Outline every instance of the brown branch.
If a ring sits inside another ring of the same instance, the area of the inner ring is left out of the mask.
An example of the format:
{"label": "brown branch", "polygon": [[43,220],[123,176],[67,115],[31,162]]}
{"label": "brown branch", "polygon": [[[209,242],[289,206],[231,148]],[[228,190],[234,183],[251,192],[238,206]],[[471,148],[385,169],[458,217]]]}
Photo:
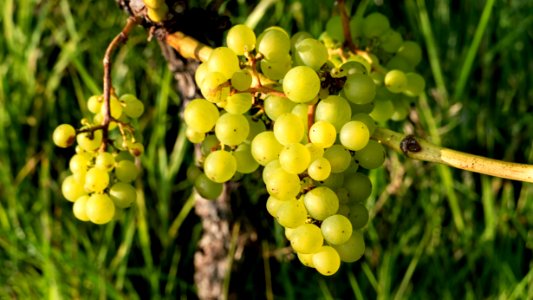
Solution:
{"label": "brown branch", "polygon": [[349,25],[349,17],[346,10],[345,4],[345,0],[338,0],[338,2],[337,2],[341,18],[343,30],[343,33],[345,38],[345,42],[350,50],[354,52],[356,52],[357,48],[354,43],[352,37]]}

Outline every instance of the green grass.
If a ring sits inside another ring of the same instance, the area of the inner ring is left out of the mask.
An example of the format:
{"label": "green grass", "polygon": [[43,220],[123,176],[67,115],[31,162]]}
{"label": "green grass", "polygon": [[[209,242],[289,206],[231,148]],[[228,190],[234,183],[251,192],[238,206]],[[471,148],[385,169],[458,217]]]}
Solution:
{"label": "green grass", "polygon": [[[136,206],[126,211],[120,220],[102,227],[75,221],[69,203],[60,195],[60,180],[67,175],[67,162],[73,151],[53,147],[50,134],[59,123],[76,124],[86,114],[85,101],[90,95],[101,92],[102,57],[107,45],[125,22],[124,15],[111,0],[94,2],[7,0],[0,3],[0,222],[0,299],[158,299],[195,298],[193,255],[202,230],[192,206],[191,188],[183,175],[192,155],[179,119],[180,100],[174,88],[175,84],[156,42],[147,42],[145,30],[135,28],[128,42],[114,56],[113,79],[118,93],[135,92],[149,107],[139,123],[146,152],[142,160],[143,177],[135,183],[140,195]],[[287,245],[281,229],[264,213],[264,194],[256,177],[244,180],[233,207],[242,227],[254,230],[260,240],[246,247],[241,260],[235,260],[228,291],[237,298],[314,299],[480,299],[526,299],[533,294],[533,186],[415,161],[391,153],[385,167],[370,173],[375,189],[367,204],[373,216],[365,232],[367,250],[362,261],[343,266],[336,276],[325,278],[302,266],[293,256],[283,251]],[[441,1],[406,0],[379,6],[370,3],[368,11],[379,10],[390,17],[392,25],[423,46],[425,58],[418,70],[427,79],[428,95],[420,99],[409,123],[389,123],[394,130],[412,130],[438,144],[484,156],[533,164],[533,78],[531,72],[533,61],[533,5],[526,1]],[[318,36],[331,12],[330,0],[313,6],[304,1],[262,1],[265,5],[250,21],[259,30],[275,23],[294,31],[306,29]],[[235,22],[244,22],[255,6],[234,0],[226,6]],[[354,2],[347,3],[355,11]]]}

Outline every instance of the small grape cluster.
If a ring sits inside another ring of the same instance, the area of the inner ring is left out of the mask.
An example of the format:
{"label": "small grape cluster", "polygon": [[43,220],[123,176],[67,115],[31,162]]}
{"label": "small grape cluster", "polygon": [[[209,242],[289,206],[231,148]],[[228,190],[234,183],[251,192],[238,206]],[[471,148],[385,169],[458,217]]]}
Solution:
{"label": "small grape cluster", "polygon": [[[83,221],[90,221],[96,224],[104,224],[109,222],[119,213],[119,209],[127,208],[136,201],[137,194],[132,182],[137,178],[139,171],[134,161],[137,156],[141,155],[144,151],[143,145],[136,140],[131,122],[141,116],[144,110],[144,104],[132,94],[125,94],[118,98],[111,95],[108,110],[101,95],[96,95],[89,98],[87,102],[88,109],[93,115],[92,122],[87,119],[82,120],[82,126],[78,131],[71,124],[61,124],[53,131],[53,141],[58,147],[67,148],[77,142],[76,152],[69,161],[69,168],[72,174],[66,177],[62,182],[61,189],[63,196],[69,201],[73,202],[73,213],[76,218]],[[108,113],[108,121],[103,120]]]}
{"label": "small grape cluster", "polygon": [[[343,48],[344,36],[341,23],[335,18],[328,24],[325,33],[317,40],[304,31],[291,36],[282,28],[270,27],[258,36],[248,27],[242,24],[233,26],[226,35],[226,46],[214,49],[207,60],[198,67],[194,78],[204,97],[190,101],[184,111],[188,140],[201,144],[201,173],[190,171],[197,192],[204,197],[215,198],[221,193],[223,183],[262,168],[262,177],[269,195],[266,205],[267,210],[285,229],[286,236],[301,262],[324,275],[331,275],[337,272],[342,261],[351,262],[358,260],[364,253],[365,246],[361,230],[368,223],[369,213],[363,203],[372,193],[372,184],[365,170],[381,167],[385,159],[385,148],[371,138],[378,122],[404,119],[408,110],[405,97],[414,97],[424,89],[424,80],[412,70],[420,59],[420,48],[401,38],[377,12],[350,24],[356,24],[352,31],[361,50]],[[373,51],[386,61],[385,67],[379,64],[378,57]]]}

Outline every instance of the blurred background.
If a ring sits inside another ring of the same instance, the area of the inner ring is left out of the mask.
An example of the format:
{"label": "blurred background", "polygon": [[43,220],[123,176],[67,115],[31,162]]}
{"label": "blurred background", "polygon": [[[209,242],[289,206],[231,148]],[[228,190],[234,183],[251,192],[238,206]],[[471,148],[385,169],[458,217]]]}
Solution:
{"label": "blurred background", "polygon": [[[138,124],[147,151],[142,158],[143,174],[136,184],[139,196],[136,204],[110,225],[99,226],[78,221],[72,215],[72,205],[61,196],[60,182],[68,173],[68,161],[75,150],[54,148],[50,136],[59,123],[77,124],[87,114],[86,101],[91,95],[101,93],[102,59],[108,43],[122,28],[128,15],[119,9],[115,1],[7,0],[0,1],[0,210],[0,299],[195,299],[193,256],[202,228],[192,208],[191,187],[184,174],[192,158],[192,148],[185,139],[179,116],[181,101],[175,89],[176,84],[156,41],[147,41],[147,31],[140,27],[133,30],[127,44],[114,55],[113,82],[118,94],[134,92],[148,108]],[[255,220],[245,226],[258,237],[236,256],[226,286],[231,299],[373,299],[496,299],[532,299],[533,295],[533,185],[474,174],[437,165],[409,160],[391,151],[385,166],[370,173],[375,189],[366,204],[372,217],[364,232],[367,249],[361,261],[343,265],[337,274],[327,278],[303,266],[290,252],[282,231],[263,208],[267,197],[258,178],[252,176],[241,181],[235,215]],[[416,70],[426,78],[427,96],[421,96],[406,122],[390,122],[385,126],[399,131],[412,132],[447,147],[484,156],[523,163],[533,164],[533,2],[524,0],[453,1],[373,1],[366,11],[378,11],[390,17],[391,26],[422,46],[425,58]],[[304,29],[318,38],[331,14],[336,14],[333,1],[221,0],[220,12],[236,24],[253,17],[256,32],[276,24],[293,33]],[[190,1],[190,7],[206,7],[207,1]],[[347,1],[351,13],[359,2]]]}

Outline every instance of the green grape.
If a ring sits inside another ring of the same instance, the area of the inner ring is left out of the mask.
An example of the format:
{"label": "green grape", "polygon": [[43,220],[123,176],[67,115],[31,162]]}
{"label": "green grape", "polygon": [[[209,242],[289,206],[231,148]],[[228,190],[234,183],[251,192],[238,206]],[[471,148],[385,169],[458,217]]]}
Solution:
{"label": "green grape", "polygon": [[[110,96],[109,103],[110,114],[112,118],[117,119],[119,119],[122,115],[123,111],[123,107],[121,102],[114,96]],[[100,114],[105,115],[105,109],[106,109],[105,105],[101,106]]]}
{"label": "green grape", "polygon": [[327,179],[330,176],[331,172],[331,165],[329,161],[325,158],[324,157],[320,157],[310,163],[310,164],[307,171],[309,176],[314,180],[318,181],[322,181]]}
{"label": "green grape", "polygon": [[308,124],[308,117],[309,109],[311,104],[305,103],[303,104],[296,104],[291,111],[291,113],[297,116],[303,125],[304,127],[304,137],[305,141],[307,141],[306,136],[307,138]]}
{"label": "green grape", "polygon": [[197,144],[202,142],[205,138],[206,134],[202,132],[199,132],[189,127],[187,127],[186,130],[186,136],[189,141],[194,144]]}
{"label": "green grape", "polygon": [[197,68],[194,75],[195,77],[195,81],[198,87],[200,87],[206,76],[209,72],[207,63],[200,63]]}
{"label": "green grape", "polygon": [[328,52],[325,46],[319,41],[312,38],[308,38],[298,42],[295,46],[295,50],[293,54],[296,64],[308,66],[317,71],[325,64],[328,59]]}
{"label": "green grape", "polygon": [[400,93],[400,92],[404,91],[407,85],[407,79],[404,72],[400,70],[395,70],[388,71],[385,76],[384,83],[386,87],[390,92],[395,93]]}
{"label": "green grape", "polygon": [[290,113],[296,104],[287,98],[274,95],[268,95],[265,99],[263,108],[266,114],[272,121],[276,121],[279,116],[285,113]]}
{"label": "green grape", "polygon": [[207,61],[206,60],[208,70],[211,72],[217,72],[222,74],[225,81],[231,79],[232,75],[236,72],[240,70],[239,61],[237,56],[234,51],[229,48],[225,47],[220,47],[213,49]]}
{"label": "green grape", "polygon": [[100,147],[102,143],[102,130],[96,130],[92,132],[84,132],[80,133],[76,136],[76,140],[81,149],[88,152],[94,151]]}
{"label": "green grape", "polygon": [[344,214],[340,212],[340,207],[341,205],[345,205],[350,202],[349,199],[349,194],[348,190],[345,187],[335,188],[335,193],[336,193],[339,200],[339,205],[340,203],[338,214]]}
{"label": "green grape", "polygon": [[357,151],[365,147],[368,142],[370,137],[370,133],[366,124],[360,121],[350,121],[346,122],[339,133],[339,139],[342,145],[348,149],[353,151]]}
{"label": "green grape", "polygon": [[370,38],[380,37],[382,35],[390,28],[390,24],[388,18],[384,15],[378,12],[374,12],[366,16],[362,24],[362,32],[365,37]]}
{"label": "green grape", "polygon": [[330,216],[323,220],[321,227],[322,234],[326,242],[333,245],[337,245],[342,244],[348,241],[352,234],[352,224],[348,218],[340,214],[335,214]]}
{"label": "green grape", "polygon": [[296,66],[289,70],[286,74],[283,80],[283,90],[286,96],[292,101],[298,103],[303,103],[308,102],[312,100],[317,96],[320,89],[320,80],[316,72],[311,68],[307,66]]}
{"label": "green grape", "polygon": [[332,124],[338,133],[344,124],[350,120],[351,114],[351,109],[350,105],[347,100],[339,96],[331,95],[326,98],[321,100],[316,106],[315,115],[315,121],[326,121]]}
{"label": "green grape", "polygon": [[306,224],[301,225],[297,227],[291,232],[290,237],[290,242],[293,249],[298,253],[309,254],[317,252],[321,248],[323,244],[323,237],[321,231],[319,227],[313,224]]}
{"label": "green grape", "polygon": [[347,77],[348,76],[356,74],[366,75],[368,72],[367,73],[367,68],[361,62],[357,61],[346,61],[340,66],[331,70],[331,76],[335,78]]}
{"label": "green grape", "polygon": [[308,143],[304,145],[308,150],[310,154],[311,160],[312,161],[313,161],[319,158],[323,157],[324,151],[324,149],[312,143]]}
{"label": "green grape", "polygon": [[279,207],[283,204],[288,201],[297,201],[294,199],[281,200],[270,195],[266,202],[266,207],[268,212],[272,217],[276,218]]}
{"label": "green grape", "polygon": [[101,95],[92,95],[87,101],[87,107],[88,109],[91,113],[95,114],[100,113],[103,102],[103,96]]}
{"label": "green grape", "polygon": [[84,188],[84,182],[81,180],[77,180],[76,176],[70,175],[63,180],[61,187],[62,193],[65,198],[69,201],[73,202],[75,201],[86,193],[85,189]]}
{"label": "green grape", "polygon": [[281,166],[278,159],[275,159],[266,164],[263,169],[262,174],[262,179],[265,184],[270,177],[276,172],[277,172],[277,169],[281,168]]}
{"label": "green grape", "polygon": [[204,99],[194,99],[187,104],[183,114],[185,123],[188,127],[197,132],[205,133],[213,129],[216,123],[219,118],[219,112],[216,106],[208,101]]}
{"label": "green grape", "polygon": [[354,156],[360,166],[366,169],[372,169],[377,168],[383,165],[385,158],[385,150],[383,146],[379,143],[370,139],[366,147],[356,152]]}
{"label": "green grape", "polygon": [[111,221],[115,215],[116,208],[112,200],[107,194],[103,194],[95,193],[90,196],[85,205],[86,214],[90,221],[96,224],[103,224],[107,223]]}
{"label": "green grape", "polygon": [[339,201],[337,195],[330,188],[323,186],[319,186],[307,192],[304,197],[304,203],[309,215],[316,220],[323,220],[332,215],[336,213],[339,207]]}
{"label": "green grape", "polygon": [[246,114],[246,118],[249,124],[250,129],[246,141],[250,142],[260,133],[266,131],[266,127],[264,122],[260,119],[254,120],[252,116]]}
{"label": "green grape", "polygon": [[119,151],[115,156],[115,162],[119,162],[123,160],[128,160],[133,162],[136,159],[127,151]]}
{"label": "green grape", "polygon": [[[369,75],[372,79],[375,85],[378,86],[382,86],[384,83],[384,79],[385,75],[381,72],[373,71],[375,72],[371,72]],[[376,88],[376,94],[378,89],[379,91],[379,88]]]}
{"label": "green grape", "polygon": [[73,205],[73,213],[75,217],[79,220],[84,221],[89,221],[89,219],[87,215],[86,204],[89,198],[89,195],[83,195],[76,200]]}
{"label": "green grape", "polygon": [[251,144],[251,151],[254,158],[259,164],[264,166],[271,161],[277,159],[280,152],[282,148],[282,146],[278,141],[272,131],[265,131],[256,135]]}
{"label": "green grape", "polygon": [[330,276],[336,273],[340,267],[341,262],[340,257],[334,247],[328,246],[323,246],[315,253],[314,253],[312,258],[315,269],[321,274],[326,276]]}
{"label": "green grape", "polygon": [[237,165],[237,172],[245,174],[253,173],[259,167],[259,163],[253,158],[251,151],[251,145],[247,143],[240,144],[234,151],[233,156],[235,157]]}
{"label": "green grape", "polygon": [[370,115],[373,119],[379,122],[385,122],[391,118],[394,113],[394,105],[391,100],[387,99],[376,99],[374,102],[374,107]]}
{"label": "green grape", "polygon": [[331,166],[331,173],[337,173],[344,172],[349,166],[352,158],[348,150],[343,147],[343,146],[338,144],[334,144],[334,145],[326,150],[325,151],[323,156],[330,162]]}
{"label": "green grape", "polygon": [[289,173],[285,171],[281,168],[276,168],[270,171],[270,175],[265,181],[267,191],[270,195],[275,197],[281,200],[286,199],[295,198],[300,191],[301,187],[300,180],[298,175]]}
{"label": "green grape", "polygon": [[364,123],[367,127],[370,135],[372,135],[374,132],[377,126],[376,122],[372,117],[365,113],[357,113],[353,115],[351,119],[354,121],[359,121]]}
{"label": "green grape", "polygon": [[250,88],[250,87],[252,83],[252,78],[251,73],[245,70],[241,70],[234,73],[231,78],[231,83],[232,87],[236,89],[238,91],[245,91]]}
{"label": "green grape", "polygon": [[364,18],[362,18],[352,17],[349,22],[349,26],[352,37],[354,40],[360,38],[362,35],[362,30],[363,26]]}
{"label": "green grape", "polygon": [[113,154],[108,152],[99,152],[96,157],[95,160],[95,167],[103,169],[109,171],[113,169],[115,164],[115,158]]}
{"label": "green grape", "polygon": [[398,50],[401,46],[403,42],[403,39],[400,33],[392,29],[389,29],[379,37],[380,41],[380,46],[385,52],[390,53],[394,53],[398,51]]}
{"label": "green grape", "polygon": [[368,176],[364,174],[358,172],[351,174],[345,176],[343,185],[348,192],[348,196],[351,202],[361,202],[366,200],[370,195],[372,191],[372,184]]}
{"label": "green grape", "polygon": [[143,144],[138,142],[135,142],[128,145],[128,149],[131,154],[137,157],[143,154],[144,152],[144,148]]}
{"label": "green grape", "polygon": [[254,32],[251,28],[246,25],[242,24],[237,24],[232,27],[228,32],[226,38],[226,43],[230,49],[234,51],[238,55],[243,55],[247,52],[254,50],[256,42],[256,37]]}
{"label": "green grape", "polygon": [[362,113],[369,114],[372,110],[374,106],[374,102],[373,101],[366,104],[360,105],[350,102],[350,106],[353,114]]}
{"label": "green grape", "polygon": [[115,168],[114,173],[117,179],[120,181],[127,182],[125,183],[131,182],[137,178],[139,171],[137,167],[133,161],[127,160],[121,160],[116,164]]}
{"label": "green grape", "polygon": [[417,73],[410,72],[405,74],[407,79],[407,85],[404,91],[403,92],[407,95],[413,97],[420,95],[424,90],[425,88],[425,81],[423,77]]}
{"label": "green grape", "polygon": [[404,41],[403,43],[398,50],[397,54],[396,55],[401,57],[405,59],[410,65],[414,67],[420,63],[422,59],[422,52],[421,48],[419,44],[413,41]]}
{"label": "green grape", "polygon": [[287,54],[276,60],[261,59],[260,63],[260,67],[263,74],[269,78],[273,80],[279,80],[283,78],[290,69],[292,64],[291,55]]}
{"label": "green grape", "polygon": [[342,187],[344,182],[344,173],[331,173],[329,177],[325,180],[323,181],[323,185],[328,187],[332,189],[334,189]]}
{"label": "green grape", "polygon": [[123,111],[126,116],[135,119],[139,118],[142,115],[144,111],[144,104],[132,94],[125,94],[120,97],[120,101],[124,103],[124,106]]}
{"label": "green grape", "polygon": [[84,187],[86,191],[100,193],[109,185],[110,179],[109,175],[107,170],[102,168],[97,167],[93,167],[88,170],[86,174]]}
{"label": "green grape", "polygon": [[202,95],[209,101],[214,103],[218,103],[225,100],[229,95],[231,89],[227,86],[220,86],[228,80],[222,73],[218,72],[214,72],[208,71],[204,76],[203,80],[199,85]]}
{"label": "green grape", "polygon": [[116,207],[121,208],[125,208],[130,207],[132,203],[136,202],[137,193],[135,189],[131,184],[119,181],[112,185],[109,190],[109,196],[113,201]]}
{"label": "green grape", "polygon": [[291,44],[289,36],[286,31],[278,27],[271,27],[266,29],[263,33],[261,33],[257,39],[256,46],[257,51],[263,55],[266,59],[274,61],[281,60],[284,56],[288,54],[290,49]]}
{"label": "green grape", "polygon": [[309,130],[309,138],[311,142],[319,147],[324,148],[328,148],[332,146],[336,140],[337,134],[335,127],[331,123],[327,121],[322,121],[318,120],[312,125]]}
{"label": "green grape", "polygon": [[311,157],[308,149],[303,144],[297,143],[287,144],[280,152],[279,157],[279,162],[283,169],[289,173],[295,174],[299,174],[304,172],[308,167],[310,163]]}
{"label": "green grape", "polygon": [[374,98],[376,93],[376,87],[371,77],[367,75],[357,73],[349,76],[347,78],[343,88],[344,95],[352,102],[359,105],[364,104],[371,102]]}
{"label": "green grape", "polygon": [[348,207],[350,208],[349,209],[348,218],[354,230],[360,229],[364,227],[368,222],[369,218],[369,213],[367,208],[361,203],[355,203]]}
{"label": "green grape", "polygon": [[349,240],[345,243],[340,245],[333,245],[333,246],[339,255],[341,261],[351,263],[349,262],[354,262],[360,259],[364,253],[365,249],[365,245],[364,241],[363,236],[359,231],[353,231],[352,235]]}
{"label": "green grape", "polygon": [[301,31],[296,33],[291,36],[291,48],[293,52],[294,52],[296,45],[301,41],[308,38],[313,38],[313,37],[310,33],[303,31]]}
{"label": "green grape", "polygon": [[299,226],[304,224],[307,218],[307,213],[306,209],[304,205],[301,201],[294,199],[289,200],[285,201],[278,207],[277,211],[276,218],[280,225],[284,227],[291,228],[295,228]]}
{"label": "green grape", "polygon": [[303,139],[305,130],[304,125],[296,115],[291,113],[284,113],[277,118],[273,128],[273,132],[276,138],[280,144],[285,145],[299,142]]}
{"label": "green grape", "polygon": [[311,268],[314,268],[313,259],[312,261],[314,253],[309,254],[297,253],[297,256],[300,262],[304,265]]}
{"label": "green grape", "polygon": [[85,175],[88,169],[92,159],[92,156],[90,155],[86,152],[82,153],[76,154],[70,159],[69,164],[69,168],[78,181],[83,177],[83,182],[85,179]]}
{"label": "green grape", "polygon": [[345,40],[342,22],[342,20],[340,16],[333,16],[328,19],[328,20],[326,24],[325,31],[332,39],[342,44]]}
{"label": "green grape", "polygon": [[215,135],[207,135],[203,141],[201,142],[200,149],[202,156],[206,156],[213,151],[217,150],[220,146],[220,142],[219,141]]}
{"label": "green grape", "polygon": [[226,113],[220,116],[216,123],[215,128],[215,134],[218,139],[221,143],[225,145],[229,145],[233,146],[242,143],[247,137],[249,133],[249,123],[243,115],[239,114]]}
{"label": "green grape", "polygon": [[235,173],[237,169],[237,163],[235,157],[229,152],[222,150],[218,150],[210,153],[205,159],[203,169],[208,178],[215,182],[219,183],[223,183],[231,179]]}
{"label": "green grape", "polygon": [[202,197],[210,200],[214,200],[218,198],[222,194],[223,188],[223,183],[218,183],[211,180],[203,173],[200,173],[194,181],[194,187],[197,193]]}
{"label": "green grape", "polygon": [[398,55],[394,55],[385,65],[385,67],[390,70],[395,69],[397,69],[405,72],[409,72],[413,71],[414,68],[405,58]]}
{"label": "green grape", "polygon": [[186,176],[186,177],[190,182],[194,182],[195,179],[201,174],[203,174],[203,171],[198,168],[193,162],[191,165],[190,163],[187,169]]}

